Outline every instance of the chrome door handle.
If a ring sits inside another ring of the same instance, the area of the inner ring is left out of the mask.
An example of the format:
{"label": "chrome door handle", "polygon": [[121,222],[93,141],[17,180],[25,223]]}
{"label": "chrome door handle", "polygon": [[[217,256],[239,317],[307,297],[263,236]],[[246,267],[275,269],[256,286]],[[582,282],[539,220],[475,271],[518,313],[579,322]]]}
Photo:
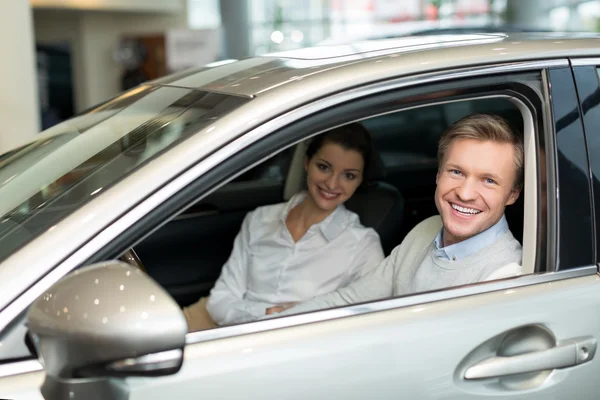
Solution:
{"label": "chrome door handle", "polygon": [[468,368],[465,374],[465,379],[470,380],[492,378],[504,376],[569,367],[581,364],[590,361],[594,356],[597,345],[596,339],[592,337],[582,337],[568,340],[561,342],[555,347],[545,350],[507,357],[498,356],[489,358]]}

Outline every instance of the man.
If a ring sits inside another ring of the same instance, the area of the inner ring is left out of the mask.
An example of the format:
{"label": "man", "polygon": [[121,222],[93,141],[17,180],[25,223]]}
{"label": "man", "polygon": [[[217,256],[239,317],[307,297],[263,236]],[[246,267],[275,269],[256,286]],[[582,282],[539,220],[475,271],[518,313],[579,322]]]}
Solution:
{"label": "man", "polygon": [[501,118],[489,115],[477,114],[462,119],[450,127],[441,137],[438,148],[439,167],[436,179],[435,203],[440,215],[429,218],[418,224],[381,264],[372,271],[342,289],[315,298],[295,306],[286,311],[284,306],[268,309],[267,314],[285,315],[352,304],[411,293],[427,291],[516,275],[520,273],[521,267],[522,247],[510,232],[504,213],[505,207],[512,204],[517,200],[523,185],[524,151],[522,139],[513,133],[507,123]]}

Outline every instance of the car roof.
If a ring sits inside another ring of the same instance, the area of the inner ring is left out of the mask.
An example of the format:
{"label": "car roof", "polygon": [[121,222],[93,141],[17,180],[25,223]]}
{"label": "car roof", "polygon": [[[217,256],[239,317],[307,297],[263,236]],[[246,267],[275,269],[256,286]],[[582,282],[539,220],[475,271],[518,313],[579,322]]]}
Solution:
{"label": "car roof", "polygon": [[501,33],[458,34],[419,36],[361,42],[339,45],[311,47],[277,53],[236,61],[224,62],[215,67],[209,65],[157,80],[151,83],[199,89],[252,97],[259,96],[275,89],[293,90],[293,82],[310,79],[325,85],[333,78],[343,87],[371,82],[395,76],[402,76],[422,72],[486,64],[498,64],[522,61],[576,57],[600,56],[600,35],[595,34],[553,33],[520,33]]}

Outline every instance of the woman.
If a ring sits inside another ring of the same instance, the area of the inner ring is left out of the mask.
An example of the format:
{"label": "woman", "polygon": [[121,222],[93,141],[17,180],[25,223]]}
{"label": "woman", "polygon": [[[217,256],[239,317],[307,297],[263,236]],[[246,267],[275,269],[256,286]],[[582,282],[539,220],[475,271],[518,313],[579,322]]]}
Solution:
{"label": "woman", "polygon": [[[295,195],[286,203],[260,207],[247,215],[235,240],[233,250],[210,294],[207,305],[208,312],[217,325],[227,325],[251,321],[267,314],[280,311],[294,304],[343,287],[379,264],[384,258],[378,235],[373,229],[362,226],[357,215],[344,207],[343,203],[351,197],[364,180],[371,150],[371,141],[368,133],[360,124],[352,123],[329,131],[315,138],[307,148],[305,162],[307,190]],[[195,325],[192,320],[192,310],[199,302],[185,310],[190,328]]]}

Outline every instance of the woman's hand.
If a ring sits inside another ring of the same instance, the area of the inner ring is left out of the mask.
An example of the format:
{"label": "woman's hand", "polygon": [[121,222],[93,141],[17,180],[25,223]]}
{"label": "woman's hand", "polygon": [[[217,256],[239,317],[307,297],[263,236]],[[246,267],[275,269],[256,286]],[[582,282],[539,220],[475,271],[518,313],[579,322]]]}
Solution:
{"label": "woman's hand", "polygon": [[287,309],[292,307],[298,303],[296,302],[289,302],[278,306],[274,306],[266,309],[266,315],[274,314],[275,313],[279,313]]}

